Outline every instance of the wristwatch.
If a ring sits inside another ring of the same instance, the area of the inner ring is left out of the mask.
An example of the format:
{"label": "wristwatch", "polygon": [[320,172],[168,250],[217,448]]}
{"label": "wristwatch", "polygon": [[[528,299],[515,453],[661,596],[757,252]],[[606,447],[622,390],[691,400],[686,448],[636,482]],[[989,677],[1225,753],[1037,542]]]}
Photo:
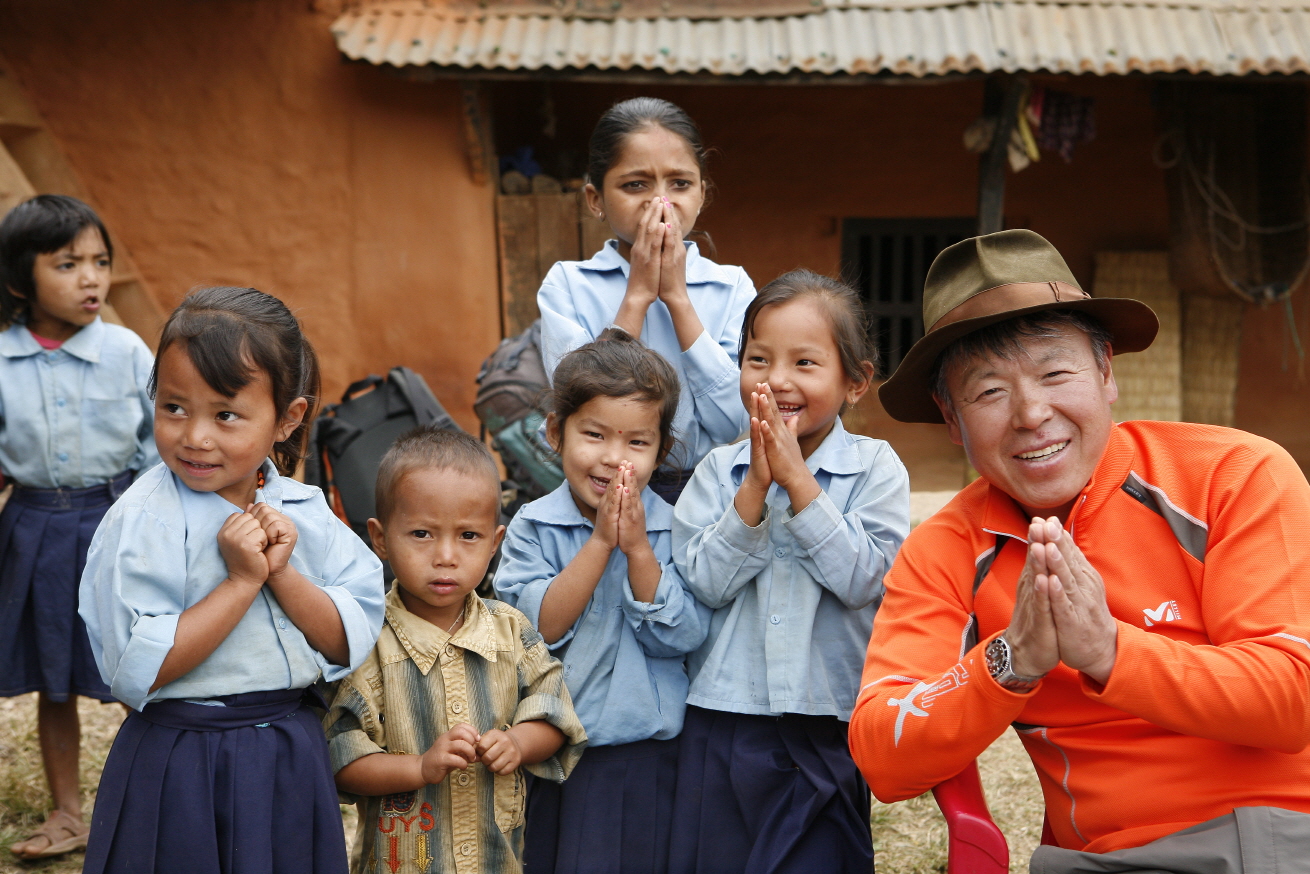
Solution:
{"label": "wristwatch", "polygon": [[1023,694],[1031,692],[1045,676],[1027,677],[1016,674],[1012,669],[1012,656],[1010,646],[1003,633],[986,646],[985,655],[988,671],[1001,687],[1016,693]]}

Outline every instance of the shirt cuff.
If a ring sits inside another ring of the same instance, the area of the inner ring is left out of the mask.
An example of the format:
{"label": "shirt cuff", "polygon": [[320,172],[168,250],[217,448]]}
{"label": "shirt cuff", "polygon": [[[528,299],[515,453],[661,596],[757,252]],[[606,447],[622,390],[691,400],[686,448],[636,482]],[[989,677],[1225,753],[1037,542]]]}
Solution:
{"label": "shirt cuff", "polygon": [[652,603],[638,601],[633,594],[630,580],[626,580],[622,589],[622,609],[631,627],[637,630],[643,622],[659,622],[666,625],[673,625],[674,619],[668,605],[670,586],[678,584],[670,578],[667,566],[661,566],[661,575]]}
{"label": "shirt cuff", "polygon": [[763,509],[760,523],[753,527],[747,525],[741,518],[733,502],[729,506],[717,525],[718,532],[727,545],[745,554],[755,554],[766,550],[770,541],[770,509],[766,502]]}
{"label": "shirt cuff", "polygon": [[820,491],[817,497],[798,514],[792,515],[788,512],[783,524],[792,534],[800,546],[810,553],[825,541],[830,538],[842,523],[842,515],[826,492]]}
{"label": "shirt cuff", "polygon": [[543,721],[553,726],[565,735],[565,743],[553,756],[537,764],[523,766],[535,776],[561,784],[575,767],[588,743],[585,731],[569,703],[556,696],[539,693],[529,696],[521,701],[516,709],[512,724],[516,725],[528,721]]}
{"label": "shirt cuff", "polygon": [[150,690],[157,679],[164,660],[173,647],[179,617],[176,613],[158,616],[142,616],[134,623],[129,642],[118,662],[117,669],[110,685],[114,697],[138,711],[157,696],[160,690]]}
{"label": "shirt cuff", "polygon": [[740,381],[740,372],[723,350],[706,331],[702,332],[690,347],[681,353],[687,387],[695,398],[711,393],[726,380]]}
{"label": "shirt cuff", "polygon": [[343,586],[321,586],[322,590],[331,598],[339,613],[347,640],[350,665],[346,666],[335,665],[318,653],[323,678],[330,683],[347,676],[362,664],[375,645],[380,628],[373,629],[362,607],[356,600],[354,594]]}
{"label": "shirt cuff", "polygon": [[[353,762],[368,755],[388,752],[379,746],[361,729],[354,729],[340,733],[328,741],[331,766],[334,774]],[[421,755],[423,751],[416,751]]]}

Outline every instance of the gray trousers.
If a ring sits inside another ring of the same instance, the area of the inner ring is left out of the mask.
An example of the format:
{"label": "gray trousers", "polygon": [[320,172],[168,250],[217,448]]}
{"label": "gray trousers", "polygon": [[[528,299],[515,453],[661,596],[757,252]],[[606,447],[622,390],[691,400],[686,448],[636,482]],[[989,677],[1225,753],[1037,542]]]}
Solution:
{"label": "gray trousers", "polygon": [[1030,874],[1310,874],[1310,815],[1272,807],[1241,807],[1231,813],[1165,836],[1143,846],[1099,854],[1064,849],[1041,845],[1030,860]]}

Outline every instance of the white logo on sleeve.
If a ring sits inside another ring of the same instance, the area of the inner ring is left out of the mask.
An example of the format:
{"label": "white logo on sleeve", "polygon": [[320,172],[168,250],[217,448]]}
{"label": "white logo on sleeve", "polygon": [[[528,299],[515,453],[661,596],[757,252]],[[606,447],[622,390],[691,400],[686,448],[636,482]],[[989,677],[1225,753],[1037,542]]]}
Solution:
{"label": "white logo on sleeve", "polygon": [[1177,602],[1172,600],[1161,603],[1157,608],[1147,608],[1143,610],[1146,626],[1150,627],[1158,623],[1178,621],[1181,617]]}
{"label": "white logo on sleeve", "polygon": [[[936,698],[967,684],[968,673],[963,665],[958,664],[932,685],[920,681],[902,698],[891,698],[886,702],[890,706],[900,707],[894,726],[894,745],[898,746],[906,716],[911,715],[922,717],[929,716],[926,708],[931,707]],[[921,696],[922,707],[916,705],[913,701]]]}

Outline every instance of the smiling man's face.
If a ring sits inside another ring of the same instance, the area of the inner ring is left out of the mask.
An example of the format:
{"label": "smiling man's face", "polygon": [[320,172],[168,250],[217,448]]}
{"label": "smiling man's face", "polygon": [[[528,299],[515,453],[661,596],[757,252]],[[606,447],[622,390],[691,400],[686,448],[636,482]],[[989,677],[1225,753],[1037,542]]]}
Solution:
{"label": "smiling man's face", "polygon": [[1024,340],[1022,351],[1009,360],[996,355],[979,356],[953,366],[945,376],[951,404],[939,403],[953,441],[963,446],[972,465],[984,478],[1013,497],[1030,517],[1057,515],[1064,521],[1079,493],[1089,481],[1106,447],[1112,425],[1111,405],[1119,394],[1107,355],[1104,372],[1099,368],[1088,335],[1076,327],[1060,326],[1050,338]]}

